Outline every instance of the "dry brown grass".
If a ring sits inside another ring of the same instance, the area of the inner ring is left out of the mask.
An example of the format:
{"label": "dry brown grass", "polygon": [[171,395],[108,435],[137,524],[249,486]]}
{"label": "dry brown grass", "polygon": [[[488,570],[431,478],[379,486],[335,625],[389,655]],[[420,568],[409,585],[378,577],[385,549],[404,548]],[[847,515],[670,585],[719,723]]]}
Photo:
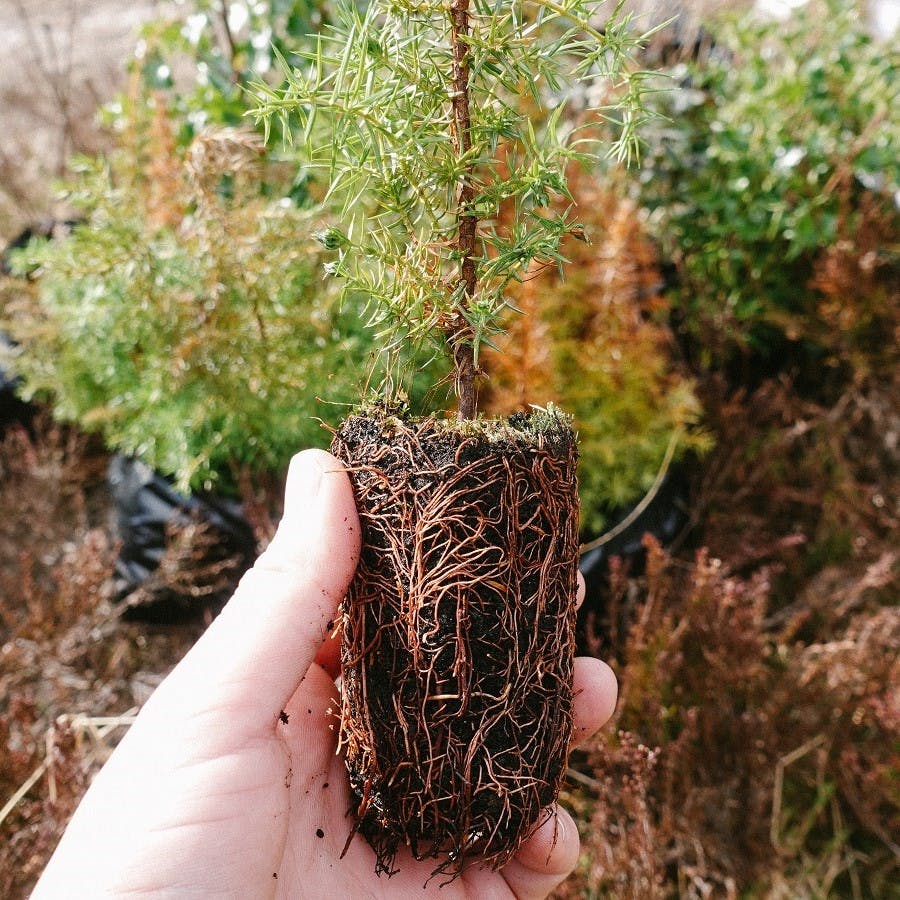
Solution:
{"label": "dry brown grass", "polygon": [[766,384],[754,395],[706,400],[721,441],[699,484],[696,511],[703,550],[673,558],[649,540],[646,573],[634,578],[616,564],[611,571],[607,620],[596,632],[596,651],[613,659],[622,687],[613,729],[573,762],[577,772],[570,798],[580,814],[586,849],[577,876],[559,893],[559,897],[891,897],[898,879],[900,818],[900,705],[895,687],[900,681],[900,555],[897,551],[897,433],[897,386],[868,380],[847,386],[831,408],[797,398],[786,383]]}
{"label": "dry brown grass", "polygon": [[106,526],[108,511],[104,487],[105,455],[81,435],[39,416],[30,430],[15,425],[0,442],[0,560],[0,810],[0,897],[26,897],[88,784],[127,723],[129,713],[139,706],[199,633],[197,624],[159,630],[123,622],[110,596],[116,547]]}

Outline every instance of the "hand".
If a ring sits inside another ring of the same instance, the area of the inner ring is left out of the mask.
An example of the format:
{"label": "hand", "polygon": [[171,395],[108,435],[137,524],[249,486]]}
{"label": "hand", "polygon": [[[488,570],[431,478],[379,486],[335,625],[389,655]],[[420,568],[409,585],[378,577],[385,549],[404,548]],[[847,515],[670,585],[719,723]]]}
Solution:
{"label": "hand", "polygon": [[[399,873],[390,879],[374,875],[374,854],[361,836],[356,836],[343,860],[339,858],[352,823],[345,817],[351,803],[344,763],[335,753],[337,645],[329,633],[359,555],[359,525],[349,480],[334,457],[320,451],[306,451],[293,459],[288,478],[285,513],[277,533],[219,617],[154,693],[83,799],[32,898],[124,895],[216,897],[393,898],[436,896],[441,900],[544,897],[567,875],[576,863],[580,844],[574,820],[561,809],[523,845],[515,858],[498,873],[472,867],[440,891],[437,879],[427,882],[436,861],[417,862],[401,852],[396,862]],[[575,733],[584,739],[611,715],[616,695],[615,679],[604,663],[585,657],[576,661]]]}

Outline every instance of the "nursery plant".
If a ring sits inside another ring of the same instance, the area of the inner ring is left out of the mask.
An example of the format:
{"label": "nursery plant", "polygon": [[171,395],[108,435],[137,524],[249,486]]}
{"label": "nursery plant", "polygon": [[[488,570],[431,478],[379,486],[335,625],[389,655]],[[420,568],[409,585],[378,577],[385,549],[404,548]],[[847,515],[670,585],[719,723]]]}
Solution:
{"label": "nursery plant", "polygon": [[650,211],[649,222],[678,276],[670,294],[678,319],[701,364],[734,368],[742,356],[758,360],[750,376],[792,359],[809,372],[813,386],[821,386],[823,370],[836,369],[859,375],[895,366],[892,342],[883,338],[897,328],[897,251],[900,119],[900,69],[897,48],[871,37],[861,3],[815,0],[798,8],[786,22],[771,22],[750,14],[709,22],[713,50],[668,72],[676,89],[654,95],[654,105],[661,114],[645,132],[647,143],[640,180],[640,202]]}
{"label": "nursery plant", "polygon": [[[385,368],[362,407],[338,428],[332,446],[354,483],[363,531],[362,558],[342,609],[342,744],[357,801],[355,826],[375,849],[377,871],[390,873],[401,844],[417,858],[437,859],[435,874],[455,876],[475,857],[495,869],[507,861],[536,825],[559,790],[570,744],[578,529],[575,432],[568,417],[553,406],[488,420],[477,411],[485,347],[501,329],[510,286],[533,264],[562,267],[566,241],[586,240],[575,209],[553,207],[555,198],[568,198],[566,167],[599,151],[581,123],[614,118],[619,134],[606,151],[623,158],[633,154],[642,108],[643,73],[629,69],[629,54],[639,45],[619,7],[611,11],[590,0],[539,0],[498,4],[472,0],[375,0],[364,9],[344,4],[300,67],[283,62],[284,82],[277,88],[258,83],[258,119],[301,134],[308,165],[326,170],[338,220],[320,236],[332,256],[327,271],[342,281],[345,307],[359,308],[381,341]],[[414,346],[451,362],[457,416],[444,417],[438,398],[433,415],[412,418],[403,406],[404,358]],[[610,107],[572,115],[572,100],[584,84],[619,91]],[[543,115],[532,119],[521,102],[523,94]]]}

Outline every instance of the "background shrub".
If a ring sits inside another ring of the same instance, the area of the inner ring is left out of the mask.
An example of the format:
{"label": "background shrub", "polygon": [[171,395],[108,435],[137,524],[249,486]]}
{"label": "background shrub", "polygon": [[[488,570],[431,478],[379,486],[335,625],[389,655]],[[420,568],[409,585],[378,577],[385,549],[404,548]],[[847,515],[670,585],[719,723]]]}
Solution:
{"label": "background shrub", "polygon": [[175,476],[183,487],[233,487],[241,466],[262,470],[281,468],[298,446],[326,443],[316,416],[327,410],[316,398],[348,403],[367,365],[369,346],[360,324],[337,310],[332,293],[319,282],[320,247],[312,236],[317,220],[291,203],[272,201],[259,192],[262,145],[249,133],[231,130],[207,131],[195,138],[183,159],[171,151],[164,113],[153,120],[145,152],[134,142],[107,162],[84,160],[72,197],[84,219],[66,240],[34,246],[17,257],[17,265],[37,278],[37,292],[25,293],[9,321],[19,345],[12,363],[24,379],[26,395],[50,399],[60,417],[101,432],[110,447],[137,456],[163,473]]}
{"label": "background shrub", "polygon": [[701,452],[709,447],[709,433],[699,427],[701,411],[694,384],[677,363],[670,330],[654,320],[668,305],[659,292],[662,282],[655,248],[646,234],[636,207],[625,195],[623,172],[599,174],[581,169],[569,175],[570,186],[588,241],[569,239],[563,249],[570,262],[563,277],[549,264],[535,264],[509,292],[515,311],[506,316],[507,333],[494,338],[497,350],[485,353],[491,377],[486,387],[488,409],[500,412],[553,401],[574,416],[579,434],[579,489],[584,529],[595,535],[601,532],[611,511],[633,502],[649,489],[674,443],[676,461],[688,451]]}
{"label": "background shrub", "polygon": [[654,122],[640,179],[640,202],[650,210],[652,230],[678,274],[671,294],[677,319],[700,365],[733,366],[749,352],[761,366],[781,366],[787,354],[812,370],[826,366],[862,369],[889,363],[888,336],[900,326],[897,299],[900,275],[895,237],[898,228],[900,71],[896,49],[872,41],[857,4],[825,0],[806,4],[785,21],[767,22],[754,15],[710,24],[711,44],[694,60],[671,69],[673,90],[658,95],[658,110],[668,118]]}

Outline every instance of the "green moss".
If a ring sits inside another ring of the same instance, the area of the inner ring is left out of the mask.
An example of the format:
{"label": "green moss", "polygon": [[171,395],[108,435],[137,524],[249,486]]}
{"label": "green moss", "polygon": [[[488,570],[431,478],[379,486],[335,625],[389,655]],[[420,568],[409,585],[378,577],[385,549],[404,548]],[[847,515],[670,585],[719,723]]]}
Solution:
{"label": "green moss", "polygon": [[416,415],[406,406],[390,406],[368,403],[358,409],[359,414],[378,422],[384,434],[388,437],[397,426],[408,427],[425,421],[437,430],[458,434],[465,437],[481,437],[491,444],[511,443],[522,444],[537,444],[548,438],[566,437],[570,440],[573,434],[573,418],[550,402],[545,408],[533,407],[529,413],[515,413],[509,416],[481,416],[470,420],[446,417],[421,417]]}

